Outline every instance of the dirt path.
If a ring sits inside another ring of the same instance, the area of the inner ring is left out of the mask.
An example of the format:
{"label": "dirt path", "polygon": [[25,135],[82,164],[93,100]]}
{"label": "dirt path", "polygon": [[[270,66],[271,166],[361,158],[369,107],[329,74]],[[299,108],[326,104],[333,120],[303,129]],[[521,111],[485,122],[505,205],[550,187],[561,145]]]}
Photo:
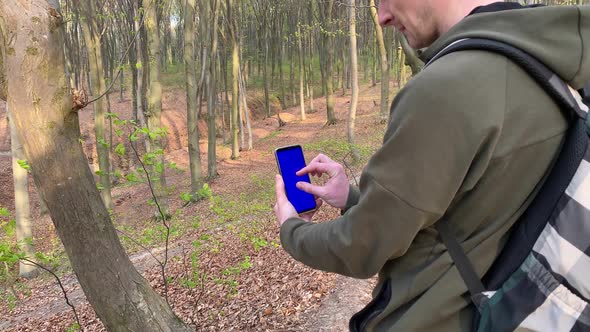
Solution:
{"label": "dirt path", "polygon": [[332,292],[323,300],[321,305],[316,311],[312,311],[304,315],[303,321],[307,322],[302,326],[302,330],[322,332],[327,332],[348,331],[348,323],[351,316],[363,308],[371,299],[371,292],[375,284],[375,279],[362,280],[350,278],[342,276],[338,276],[335,281],[336,286]]}
{"label": "dirt path", "polygon": [[[0,331],[19,326],[31,320],[40,320],[46,317],[51,317],[63,313],[70,312],[71,308],[66,303],[60,292],[53,294],[56,300],[48,302],[35,302],[30,304],[19,313],[8,318],[8,320],[0,320]],[[60,279],[68,294],[69,301],[76,307],[86,303],[86,298],[74,274],[70,274]],[[165,248],[161,247],[150,250],[152,252],[142,252],[131,256],[130,258],[139,273],[143,273],[149,268],[157,264],[152,256],[152,254],[159,259],[162,259]],[[181,254],[181,247],[177,246],[169,249],[169,256],[172,258]]]}

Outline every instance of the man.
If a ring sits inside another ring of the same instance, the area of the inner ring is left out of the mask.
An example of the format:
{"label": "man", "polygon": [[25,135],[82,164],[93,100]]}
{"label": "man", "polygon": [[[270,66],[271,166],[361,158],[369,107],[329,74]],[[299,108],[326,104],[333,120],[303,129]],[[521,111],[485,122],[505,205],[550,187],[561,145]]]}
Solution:
{"label": "man", "polygon": [[[434,62],[412,80],[395,98],[382,146],[370,160],[362,174],[359,188],[349,187],[343,167],[321,154],[299,173],[326,174],[331,178],[324,187],[300,183],[299,188],[342,210],[344,214],[338,219],[318,224],[310,223],[311,215],[298,216],[286,197],[281,176],[276,179],[277,203],[275,207],[283,247],[296,259],[314,268],[358,278],[368,278],[379,272],[379,281],[370,304],[351,319],[350,326],[353,331],[467,331],[471,329],[473,311],[465,285],[433,226],[443,215],[480,276],[484,275],[505,244],[510,228],[530,203],[560,150],[568,123],[554,102],[522,69],[501,55],[476,50],[453,53]],[[379,18],[382,25],[395,27],[403,33],[414,48],[428,47],[422,54],[423,61],[428,61],[453,41],[471,37],[489,38],[509,43],[533,55],[578,90],[590,77],[590,6],[524,8],[514,3],[492,3],[480,0],[380,0]]]}

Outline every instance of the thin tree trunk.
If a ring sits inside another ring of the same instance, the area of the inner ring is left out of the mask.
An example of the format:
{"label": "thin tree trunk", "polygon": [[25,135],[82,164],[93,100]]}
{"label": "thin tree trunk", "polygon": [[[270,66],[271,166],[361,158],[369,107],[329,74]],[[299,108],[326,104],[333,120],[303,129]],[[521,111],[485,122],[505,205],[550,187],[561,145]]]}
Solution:
{"label": "thin tree trunk", "polygon": [[312,31],[310,31],[309,44],[309,63],[308,76],[309,98],[309,112],[311,113],[315,112],[314,103],[314,79],[313,62],[314,64],[313,40]]}
{"label": "thin tree trunk", "polygon": [[243,75],[241,69],[239,73],[240,86],[239,86],[241,98],[241,102],[243,106],[244,113],[244,117],[246,122],[246,128],[248,132],[248,143],[247,150],[249,151],[253,149],[253,138],[251,126],[250,114],[247,102],[246,93],[246,89]]}
{"label": "thin tree trunk", "polygon": [[300,104],[301,119],[304,120],[306,119],[305,109],[304,90],[304,76],[305,71],[303,58],[304,56],[303,52],[301,26],[298,23],[297,30],[298,47],[299,53],[299,76],[300,80],[299,84]]}
{"label": "thin tree trunk", "polygon": [[[147,8],[145,21],[147,30],[150,59],[155,59],[150,65],[150,89],[148,99],[148,127],[151,132],[162,128],[161,120],[162,106],[162,89],[160,81],[160,60],[161,49],[159,31],[156,16],[156,5],[152,5]],[[153,164],[152,171],[152,175],[156,183],[154,187],[157,202],[159,209],[155,213],[157,217],[161,217],[160,209],[166,219],[170,217],[168,204],[167,189],[165,173],[165,162],[164,149],[165,137],[158,137],[150,140],[153,150],[148,152],[159,152],[160,154],[156,159],[156,164],[161,162],[161,168]],[[155,4],[160,3],[156,1]]]}
{"label": "thin tree trunk", "polygon": [[387,56],[387,52],[384,40],[383,31],[378,21],[378,15],[377,10],[375,6],[375,0],[370,0],[371,12],[372,19],[374,24],[380,57],[381,67],[381,93],[380,116],[380,120],[383,124],[388,119],[389,113],[389,68]]}
{"label": "thin tree trunk", "polygon": [[202,186],[202,168],[200,155],[199,136],[197,110],[197,85],[195,55],[195,47],[193,43],[195,36],[194,26],[196,7],[196,0],[184,0],[184,58],[187,101],[187,114],[189,166],[191,177],[191,193],[195,195]]}
{"label": "thin tree trunk", "polygon": [[[233,7],[233,0],[226,0],[227,2],[228,21],[230,28],[232,47],[232,102],[231,123],[232,127],[231,129],[232,153],[231,158],[235,160],[240,156],[238,137],[238,103],[239,93],[238,84],[239,62],[239,53],[236,33],[237,33],[236,25],[235,10]],[[266,71],[266,66],[264,70]]]}
{"label": "thin tree trunk", "polygon": [[264,29],[265,29],[264,48],[264,57],[263,76],[264,90],[265,112],[266,116],[269,117],[271,116],[270,105],[270,80],[268,76],[269,45],[268,44],[269,42],[268,29],[265,24]]}
{"label": "thin tree trunk", "polygon": [[326,32],[322,33],[324,41],[322,46],[324,50],[325,57],[324,62],[324,74],[326,93],[327,115],[327,121],[326,125],[331,125],[336,124],[337,120],[335,116],[334,108],[335,102],[334,98],[333,79],[334,81],[333,72],[333,64],[334,54],[332,38],[329,34],[333,27],[333,14],[334,0],[327,0],[322,4],[320,6],[320,10],[323,5],[323,16],[322,18],[325,24]]}
{"label": "thin tree trunk", "polygon": [[[29,259],[35,261],[35,252],[33,244],[32,231],[32,226],[30,210],[28,174],[26,170],[19,165],[18,160],[23,160],[25,159],[22,145],[19,140],[13,119],[8,110],[11,140],[12,162],[12,168],[14,188],[15,210],[16,232],[17,243],[19,244],[22,251]],[[28,278],[34,278],[38,273],[38,269],[33,265],[25,262],[21,260],[19,264],[19,277]]]}
{"label": "thin tree trunk", "polygon": [[418,74],[423,68],[424,64],[419,58],[416,51],[408,44],[407,40],[403,34],[400,34],[400,41],[403,51],[405,55],[405,64],[411,67],[412,75]]}
{"label": "thin tree trunk", "polygon": [[[140,26],[138,18],[134,22],[135,33],[141,35],[136,38],[136,43],[137,61],[135,65],[138,74],[137,87],[137,117],[138,122],[141,127],[147,127],[146,110],[146,96],[149,76],[148,78],[149,61],[145,61],[148,59],[145,44],[146,41],[145,36],[145,26]],[[142,7],[142,0],[140,0],[134,4],[135,13],[140,13],[142,18],[145,14],[145,13]],[[145,147],[146,151],[152,150],[151,149],[149,140],[145,139],[144,137],[140,137],[138,142]]]}
{"label": "thin tree trunk", "polygon": [[210,77],[207,103],[208,111],[208,177],[211,178],[218,176],[217,168],[216,153],[216,131],[215,114],[217,94],[216,89],[216,70],[218,46],[218,32],[217,34],[219,0],[213,0],[212,12],[213,18],[213,25],[211,31],[211,60],[209,66]]}
{"label": "thin tree trunk", "polygon": [[[72,97],[65,75],[65,63],[63,49],[63,29],[57,1],[32,0],[25,2],[14,0],[0,1],[0,27],[3,48],[10,47],[14,49],[14,55],[3,59],[7,71],[9,104],[13,119],[36,185],[49,208],[55,227],[86,297],[108,331],[190,331],[189,327],[180,320],[166,303],[136,270],[119,241],[108,212],[102,201],[78,139],[80,135],[78,114],[72,107]],[[43,128],[43,130],[30,130],[30,128]],[[38,96],[34,100],[29,96]]]}
{"label": "thin tree trunk", "polygon": [[347,133],[348,143],[354,159],[359,161],[360,155],[355,145],[355,133],[354,133],[359,94],[358,73],[357,39],[356,32],[356,0],[349,0],[348,12],[349,16],[350,32],[350,55],[351,65],[352,95],[349,112],[348,121],[348,129]]}

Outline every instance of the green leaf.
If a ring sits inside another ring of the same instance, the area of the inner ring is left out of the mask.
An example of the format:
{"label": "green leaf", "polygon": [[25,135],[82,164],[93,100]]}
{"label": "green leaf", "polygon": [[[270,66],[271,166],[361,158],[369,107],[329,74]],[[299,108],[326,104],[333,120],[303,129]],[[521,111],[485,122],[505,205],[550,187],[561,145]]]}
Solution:
{"label": "green leaf", "polygon": [[28,160],[17,160],[18,165],[22,168],[28,171],[30,170],[30,167],[27,161]]}
{"label": "green leaf", "polygon": [[109,146],[109,142],[108,144],[104,138],[98,138],[97,142],[102,146],[106,148],[110,147]]}
{"label": "green leaf", "polygon": [[10,215],[10,213],[8,209],[4,207],[1,207],[0,210],[0,217],[7,217],[7,219]]}
{"label": "green leaf", "polygon": [[164,164],[160,162],[155,164],[155,169],[157,173],[162,174],[164,171]]}
{"label": "green leaf", "polygon": [[16,223],[15,219],[12,219],[3,225],[2,229],[6,236],[10,238],[14,236],[16,231]]}
{"label": "green leaf", "polygon": [[130,173],[128,174],[127,174],[125,178],[126,178],[127,181],[132,182],[139,182],[139,179],[135,173]]}
{"label": "green leaf", "polygon": [[181,192],[180,197],[184,202],[189,202],[193,200],[193,195],[189,193],[182,193]]}
{"label": "green leaf", "polygon": [[95,170],[95,174],[99,176],[101,176],[105,174],[105,172],[101,170],[97,170],[96,172]]}
{"label": "green leaf", "polygon": [[117,114],[116,113],[108,112],[106,114],[106,118],[109,119],[117,119],[119,118]]}
{"label": "green leaf", "polygon": [[115,148],[115,153],[120,156],[124,156],[125,154],[125,148],[123,144],[121,143],[119,143]]}

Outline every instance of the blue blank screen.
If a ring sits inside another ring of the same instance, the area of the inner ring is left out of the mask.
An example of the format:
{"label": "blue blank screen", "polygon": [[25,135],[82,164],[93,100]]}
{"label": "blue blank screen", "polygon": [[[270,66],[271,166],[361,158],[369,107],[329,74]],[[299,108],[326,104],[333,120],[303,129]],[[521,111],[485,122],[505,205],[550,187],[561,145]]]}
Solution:
{"label": "blue blank screen", "polygon": [[314,196],[298,189],[295,184],[302,181],[310,183],[310,179],[308,174],[301,176],[297,176],[296,172],[300,170],[306,166],[303,152],[300,146],[294,146],[277,150],[276,154],[278,163],[285,186],[287,196],[289,200],[294,206],[297,212],[299,213],[312,210],[316,208],[316,205]]}

